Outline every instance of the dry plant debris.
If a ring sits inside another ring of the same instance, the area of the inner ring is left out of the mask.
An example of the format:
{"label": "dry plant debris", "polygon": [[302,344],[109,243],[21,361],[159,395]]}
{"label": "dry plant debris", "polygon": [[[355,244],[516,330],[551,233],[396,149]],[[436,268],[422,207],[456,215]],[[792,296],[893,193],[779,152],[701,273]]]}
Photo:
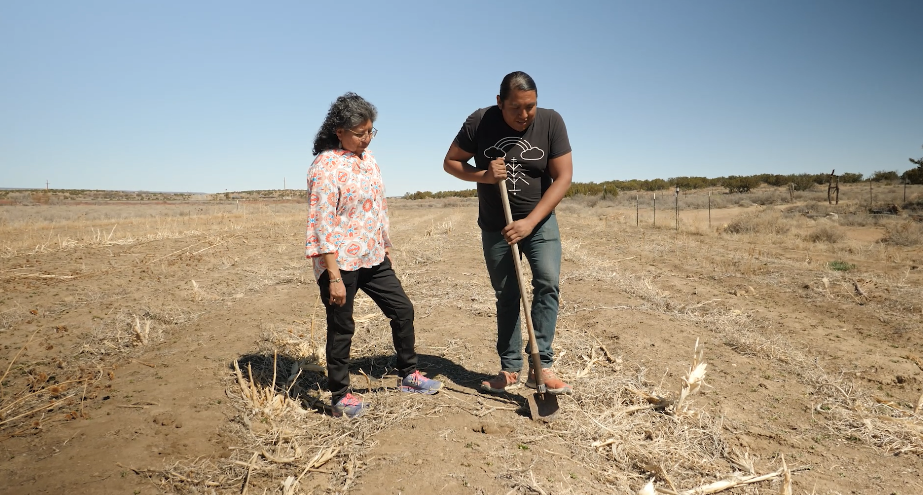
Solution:
{"label": "dry plant debris", "polygon": [[103,375],[101,368],[95,371],[82,369],[69,378],[61,378],[35,368],[29,372],[28,381],[20,389],[9,390],[4,384],[15,363],[22,353],[32,342],[38,331],[37,329],[13,357],[0,377],[0,429],[1,439],[38,432],[47,426],[62,421],[73,420],[85,417],[83,403],[89,383],[98,381]]}
{"label": "dry plant debris", "polygon": [[640,495],[654,495],[658,494],[669,495],[702,495],[718,493],[740,486],[752,484],[775,479],[781,477],[783,481],[780,491],[780,495],[792,495],[791,478],[791,473],[782,456],[782,467],[777,471],[761,475],[752,474],[748,475],[737,473],[729,478],[693,488],[688,490],[678,491],[674,488],[655,487],[653,478],[637,493]]}
{"label": "dry plant debris", "polygon": [[234,367],[241,395],[247,402],[251,411],[257,412],[268,418],[272,418],[290,412],[294,412],[302,414],[307,413],[298,404],[289,397],[275,392],[276,382],[275,365],[273,379],[270,386],[262,387],[256,385],[253,379],[252,367],[248,364],[248,376],[249,380],[245,380],[240,369],[238,361],[234,360]]}
{"label": "dry plant debris", "polygon": [[703,357],[704,347],[700,345],[697,338],[695,345],[693,360],[692,364],[689,370],[682,379],[683,383],[680,393],[675,405],[674,410],[677,415],[690,415],[695,413],[685,404],[685,399],[690,395],[698,391],[704,384],[704,379],[707,365],[704,361]]}
{"label": "dry plant debris", "polygon": [[[870,260],[863,268],[896,260],[909,266],[913,257],[892,245],[856,246],[847,242],[806,248],[799,236],[777,236],[753,249],[761,233],[728,235],[715,244],[713,232],[670,234],[670,239],[651,229],[631,231],[623,218],[617,236],[588,223],[585,232],[563,231],[566,265],[561,284],[587,285],[583,293],[566,286],[562,296],[556,371],[578,391],[562,401],[565,418],[541,429],[527,422],[503,432],[483,455],[500,468],[492,481],[512,493],[633,493],[652,477],[654,493],[710,493],[723,488],[736,493],[768,493],[770,483],[754,486],[761,476],[772,476],[773,493],[787,493],[791,472],[769,471],[780,459],[761,450],[737,451],[740,418],[706,405],[719,400],[704,384],[706,365],[697,341],[691,367],[680,355],[676,364],[654,360],[614,340],[606,321],[587,327],[590,318],[655,317],[709,341],[709,384],[719,383],[729,364],[718,356],[736,353],[778,376],[806,402],[819,431],[859,447],[872,446],[884,453],[923,455],[920,411],[923,401],[909,385],[902,395],[874,392],[854,374],[820,361],[756,308],[761,299],[799,291],[800,300],[832,308],[863,305],[848,316],[875,311],[885,329],[898,320],[909,335],[919,327],[919,287],[912,276],[832,273],[821,266],[831,257]],[[293,316],[263,318],[245,330],[258,339],[251,353],[228,361],[223,409],[230,421],[220,426],[232,440],[229,458],[172,457],[161,469],[134,469],[166,493],[340,493],[354,488],[377,461],[370,456],[385,430],[408,431],[415,420],[438,421],[458,415],[515,421],[518,403],[449,390],[426,401],[396,393],[388,375],[392,365],[388,323],[367,298],[357,301],[357,332],[353,370],[360,375],[354,384],[375,404],[368,416],[350,423],[327,416],[329,397],[323,388],[323,322],[300,320],[310,301],[301,294],[292,299]],[[94,307],[93,334],[82,357],[101,361],[128,358],[166,359],[181,326],[286,284],[313,284],[301,265],[284,257],[299,250],[291,232],[301,230],[302,214],[282,215],[265,206],[259,215],[198,215],[154,225],[119,219],[78,231],[34,232],[21,242],[4,234],[2,260],[21,260],[27,254],[46,265],[5,273],[3,283],[68,288],[102,277],[106,270],[133,277],[128,287],[171,287],[177,298],[155,303],[123,301],[121,291],[75,287],[72,302],[43,306],[15,301],[0,311],[0,330],[20,329],[27,319],[52,318],[75,308]],[[447,314],[460,319],[494,318],[490,283],[480,266],[447,272],[443,263],[460,250],[477,251],[472,221],[448,212],[407,227],[415,215],[394,223],[401,242],[395,256],[404,284],[418,311],[424,352],[456,365],[452,380],[477,380],[484,367],[475,357],[483,345],[453,334],[434,341],[425,330]],[[45,411],[13,419],[55,401],[41,373],[13,357],[0,384],[2,435],[17,434]],[[686,298],[665,266],[670,260],[699,262],[684,250],[709,252],[716,266],[695,274],[700,297]],[[111,250],[113,266],[68,269],[47,264],[55,252],[71,254],[85,248]],[[41,420],[43,428],[77,410],[77,402],[103,373],[89,368],[65,387],[71,401]],[[515,456],[517,446],[555,470],[565,461],[592,474],[586,478],[550,481],[547,471]],[[769,215],[752,225],[773,232],[777,221],[799,229],[791,219]],[[620,302],[588,302],[589,290],[610,294]],[[153,402],[137,402],[115,406],[135,413]],[[142,250],[169,239],[169,248]],[[618,215],[606,215],[607,223],[618,223]],[[729,290],[745,297],[725,297]],[[806,275],[787,280],[798,270]]]}

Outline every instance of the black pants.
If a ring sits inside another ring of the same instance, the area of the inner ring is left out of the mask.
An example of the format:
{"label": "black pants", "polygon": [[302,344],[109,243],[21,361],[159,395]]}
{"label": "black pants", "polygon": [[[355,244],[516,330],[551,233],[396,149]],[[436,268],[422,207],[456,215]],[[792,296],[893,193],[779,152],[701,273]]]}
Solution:
{"label": "black pants", "polygon": [[397,358],[397,370],[402,377],[412,373],[416,369],[418,358],[415,351],[414,314],[413,306],[397,278],[390,261],[386,258],[381,264],[370,268],[363,268],[350,272],[341,270],[341,276],[346,289],[346,303],[342,306],[329,304],[330,294],[329,273],[325,271],[318,281],[322,301],[326,307],[327,329],[326,357],[328,381],[328,389],[332,394],[333,404],[347,394],[349,386],[348,362],[355,325],[353,317],[353,307],[357,292],[360,288],[375,302],[390,321],[392,336]]}

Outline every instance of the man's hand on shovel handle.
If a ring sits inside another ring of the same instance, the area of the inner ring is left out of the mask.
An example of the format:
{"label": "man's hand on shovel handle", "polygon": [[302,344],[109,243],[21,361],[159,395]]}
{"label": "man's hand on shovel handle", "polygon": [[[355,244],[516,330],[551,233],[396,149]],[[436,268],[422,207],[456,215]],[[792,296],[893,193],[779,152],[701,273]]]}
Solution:
{"label": "man's hand on shovel handle", "polygon": [[483,183],[495,184],[507,178],[507,169],[506,164],[503,158],[496,158],[490,162],[490,167],[485,171]]}
{"label": "man's hand on shovel handle", "polygon": [[527,218],[515,221],[508,225],[501,231],[507,243],[510,245],[516,244],[532,233],[535,226],[536,225]]}

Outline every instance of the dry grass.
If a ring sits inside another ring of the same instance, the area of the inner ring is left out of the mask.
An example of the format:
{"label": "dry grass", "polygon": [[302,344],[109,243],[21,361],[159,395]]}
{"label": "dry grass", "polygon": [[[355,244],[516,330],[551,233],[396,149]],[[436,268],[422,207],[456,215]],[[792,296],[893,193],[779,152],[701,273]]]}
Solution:
{"label": "dry grass", "polygon": [[699,390],[704,383],[704,379],[707,365],[703,359],[704,347],[700,345],[698,340],[696,340],[695,349],[692,365],[686,375],[682,378],[683,382],[679,397],[673,407],[677,415],[691,415],[695,413],[684,403],[685,399]]}
{"label": "dry grass", "polygon": [[17,303],[11,308],[0,311],[0,330],[7,330],[13,327],[13,325],[25,318],[26,310],[22,308],[21,304]]}
{"label": "dry grass", "polygon": [[[763,185],[747,193],[728,193],[726,189],[720,187],[681,191],[679,201],[680,210],[706,209],[710,203],[713,209],[736,207],[751,207],[755,205],[765,206],[791,204],[792,200],[786,187],[776,187]],[[874,183],[870,196],[868,183],[861,184],[840,184],[839,205],[829,205],[830,211],[866,211],[870,207],[879,208],[894,205],[915,205],[923,196],[923,186],[913,184],[905,189],[900,185]],[[614,207],[634,209],[637,202],[642,210],[653,208],[653,197],[656,193],[658,210],[668,210],[674,207],[674,192],[672,188],[659,191],[620,191],[617,197],[604,199],[599,195],[594,196],[578,195],[565,199],[562,205],[565,209],[598,208]],[[828,206],[826,186],[817,186],[807,191],[795,191],[793,202]]]}
{"label": "dry grass", "polygon": [[[685,305],[673,300],[666,291],[659,289],[652,279],[642,275],[632,274],[605,260],[593,262],[594,258],[586,253],[581,253],[582,247],[573,244],[565,247],[566,257],[583,262],[581,269],[570,274],[568,278],[604,281],[618,290],[641,300],[640,305],[623,309],[654,311],[697,324],[709,329],[730,348],[746,356],[773,362],[804,385],[811,388],[818,414],[826,418],[829,427],[845,438],[859,438],[889,453],[908,453],[921,454],[923,421],[913,413],[913,404],[895,405],[884,405],[875,400],[873,395],[843,375],[828,373],[812,359],[793,347],[792,343],[777,333],[766,332],[769,323],[750,313],[726,307],[725,303]],[[856,300],[856,280],[838,272],[828,273],[834,280],[826,284],[828,289],[835,286],[843,286],[843,297]],[[913,300],[917,295],[900,295],[900,300]],[[895,284],[886,284],[894,290]],[[771,224],[780,220],[773,218]],[[655,392],[650,395],[663,396]]]}
{"label": "dry grass", "polygon": [[902,246],[918,246],[923,244],[923,224],[916,222],[907,220],[889,224],[885,226],[886,234],[883,241],[893,245]]}
{"label": "dry grass", "polygon": [[[234,205],[187,204],[153,206],[137,205],[70,208],[51,206],[40,206],[16,209],[4,214],[0,227],[0,257],[6,258],[25,255],[83,248],[96,248],[110,246],[123,246],[168,239],[199,238],[206,232],[219,235],[215,239],[224,238],[225,234],[253,228],[258,220],[260,229],[266,228],[270,236],[277,235],[288,228],[289,214],[303,211],[302,205],[286,204],[269,206],[263,203],[248,203],[242,207]],[[190,252],[213,248],[217,243],[208,241],[189,246]]]}
{"label": "dry grass", "polygon": [[831,222],[825,220],[818,222],[817,226],[812,231],[805,235],[805,240],[815,243],[824,243],[833,244],[843,241],[846,237],[846,235],[840,227]]}
{"label": "dry grass", "polygon": [[[621,358],[607,360],[608,351],[600,348],[597,340],[561,332],[558,341],[565,354],[557,363],[564,377],[580,377],[580,390],[594,390],[593,394],[578,394],[575,398],[580,411],[566,415],[574,420],[565,427],[581,445],[587,440],[597,450],[591,453],[577,448],[571,454],[586,465],[603,465],[609,468],[598,473],[599,479],[616,492],[624,493],[639,485],[647,475],[653,475],[666,486],[661,493],[695,493],[692,488],[706,486],[710,490],[733,488],[747,479],[763,481],[781,476],[781,470],[764,478],[734,474],[739,469],[741,457],[749,457],[730,448],[721,426],[723,419],[714,417],[705,409],[689,407],[688,399],[703,383],[705,364],[702,358],[702,346],[696,345],[693,362],[676,395],[644,379],[649,370],[632,363],[637,372],[629,375]],[[741,327],[748,328],[748,314],[707,304],[690,306],[676,302],[649,278],[626,273],[615,264],[583,253],[579,244],[565,244],[565,258],[585,264],[579,271],[570,273],[568,280],[600,280],[641,301],[641,305],[611,308],[618,310],[662,313],[709,327],[740,352],[764,358],[784,355],[787,349],[784,341],[769,342],[762,338],[763,332],[756,330],[741,332]],[[572,316],[565,307],[561,316],[565,326]],[[679,486],[689,487],[688,491],[678,490]],[[668,415],[668,411],[677,411],[675,416]]]}
{"label": "dry grass", "polygon": [[[589,219],[564,238],[564,284],[592,281],[631,302],[604,308],[592,306],[565,291],[559,323],[557,373],[578,386],[575,396],[562,399],[563,419],[547,427],[524,423],[484,457],[507,469],[498,480],[507,491],[561,493],[633,492],[653,477],[659,493],[690,493],[758,480],[777,488],[784,476],[778,456],[761,457],[734,449],[733,420],[708,405],[715,397],[695,395],[705,375],[702,347],[696,344],[688,373],[666,384],[662,378],[671,364],[614,356],[595,335],[581,329],[580,316],[603,309],[626,315],[659,315],[696,328],[709,343],[709,369],[723,365],[711,350],[721,346],[775,368],[810,400],[820,427],[843,439],[866,443],[885,452],[923,455],[920,442],[922,396],[917,404],[882,401],[849,374],[825,369],[765,319],[734,301],[752,294],[745,286],[740,294],[693,302],[676,294],[652,266],[669,256],[701,269],[697,255],[723,261],[708,272],[716,277],[747,275],[747,284],[805,291],[806,302],[823,299],[864,305],[875,296],[883,322],[907,312],[902,304],[923,297],[919,287],[874,275],[826,271],[827,260],[844,253],[873,260],[904,257],[898,246],[851,247],[848,243],[807,247],[814,261],[801,258],[806,242],[786,235],[779,246],[798,253],[799,258],[770,255],[747,243],[815,223],[811,220],[769,209],[754,210],[736,225],[739,244],[648,229],[606,237],[613,229],[608,202],[580,204],[574,200],[561,209]],[[357,299],[354,363],[367,378],[353,385],[374,400],[374,409],[354,422],[329,417],[329,393],[324,391],[322,314],[316,301],[301,304],[313,308],[310,321],[262,321],[253,352],[228,369],[225,386],[234,408],[225,429],[239,447],[229,459],[174,459],[163,469],[137,469],[168,493],[240,492],[243,486],[253,493],[346,492],[358,482],[382,430],[408,428],[413,421],[465,413],[480,417],[516,409],[518,405],[478,396],[460,398],[449,391],[430,398],[398,393],[394,385],[392,347],[387,321],[368,298]],[[184,273],[175,285],[176,297],[144,305],[104,293],[78,293],[71,306],[106,301],[116,308],[98,320],[94,339],[86,342],[85,353],[101,361],[146,352],[206,310],[237,302],[239,296],[283,284],[304,283],[304,263],[280,264],[258,260],[266,250],[279,254],[301,233],[302,209],[267,209],[228,213],[217,211],[162,220],[134,217],[99,223],[91,232],[77,236],[78,219],[37,229],[7,219],[0,227],[26,233],[33,240],[19,244],[2,235],[8,255],[133,245],[157,238],[176,242],[157,256],[140,260],[159,274],[174,270]],[[438,264],[456,250],[479,249],[476,230],[443,200],[438,216],[423,216],[419,210],[394,211],[395,263],[421,320],[438,310],[452,307],[466,315],[493,316],[492,290],[481,266],[476,273],[444,273]],[[14,387],[0,384],[0,411],[16,429],[32,428],[30,412],[63,398],[59,413],[76,404],[84,386],[100,374],[76,374],[67,389],[55,389],[17,364],[15,356],[6,371],[17,375]],[[593,473],[593,478],[551,483],[517,455],[516,445],[543,446],[550,439],[562,446],[559,453]],[[473,351],[457,339],[420,344],[428,352],[470,368]],[[256,254],[233,259],[221,249],[244,238]],[[21,317],[13,310],[0,314],[0,327],[11,328]],[[49,231],[67,241],[46,243],[42,251],[30,247],[35,240],[48,239]],[[766,488],[737,488],[736,493],[766,493]],[[783,273],[804,272],[804,279],[786,280]],[[219,278],[230,272],[243,275],[237,281]],[[769,472],[775,481],[759,478],[756,472]]]}
{"label": "dry grass", "polygon": [[883,224],[887,219],[880,215],[873,215],[863,212],[856,212],[854,213],[844,214],[839,216],[838,221],[838,225],[845,227],[859,227],[878,226]]}
{"label": "dry grass", "polygon": [[276,353],[271,356],[257,355],[249,357],[245,369],[235,362],[227,393],[238,412],[237,420],[227,427],[242,445],[235,455],[226,460],[179,462],[161,470],[135,470],[151,477],[163,489],[176,493],[194,493],[211,488],[220,491],[239,490],[241,486],[265,489],[272,486],[284,493],[300,493],[308,489],[302,482],[307,475],[319,473],[326,477],[325,486],[337,486],[336,492],[347,492],[366,467],[363,457],[375,444],[374,436],[384,430],[431,416],[446,406],[427,404],[412,394],[400,394],[393,388],[369,381],[367,391],[375,390],[375,408],[357,420],[347,421],[331,417],[322,392],[318,391],[318,375],[312,370],[305,371],[297,366],[297,360]]}
{"label": "dry grass", "polygon": [[746,213],[729,223],[723,230],[728,233],[738,234],[781,235],[791,231],[791,225],[785,220],[780,212],[774,209],[766,208],[750,213]]}
{"label": "dry grass", "polygon": [[[82,368],[78,370],[68,369],[65,363],[59,361],[56,365],[37,366],[33,365],[29,367],[15,366],[22,353],[31,345],[38,331],[37,329],[11,359],[0,377],[0,441],[11,437],[34,434],[60,422],[84,418],[83,401],[88,385],[101,379],[103,374],[101,369],[93,370]],[[10,375],[11,371],[21,376],[16,379]]]}
{"label": "dry grass", "polygon": [[122,309],[113,316],[102,320],[87,337],[81,347],[80,354],[96,357],[121,355],[140,352],[136,348],[143,347],[160,343],[164,337],[161,323],[153,319],[147,311],[134,312]]}
{"label": "dry grass", "polygon": [[[392,352],[387,323],[372,302],[360,296],[356,306],[357,329],[352,355],[367,381],[353,385],[361,392],[374,391],[374,409],[356,421],[344,422],[327,416],[329,396],[323,389],[323,376],[301,364],[306,359],[319,359],[314,321],[297,326],[263,323],[256,354],[244,358],[231,376],[227,392],[238,412],[237,421],[229,426],[244,447],[227,461],[177,463],[164,470],[146,471],[165,489],[182,493],[211,488],[220,491],[244,484],[254,487],[278,486],[285,494],[304,487],[304,473],[321,472],[336,491],[347,490],[364,470],[364,454],[375,445],[375,435],[386,428],[401,427],[416,419],[453,413],[460,408],[480,417],[505,408],[481,399],[460,401],[448,392],[426,400],[396,392],[392,375]],[[511,488],[560,493],[590,493],[604,486],[621,493],[641,485],[649,472],[679,487],[693,487],[714,482],[736,471],[737,455],[729,447],[721,427],[723,419],[694,404],[692,392],[702,383],[701,347],[683,386],[666,391],[644,378],[645,372],[615,356],[588,334],[561,331],[559,338],[559,358],[556,367],[564,379],[580,379],[580,390],[594,390],[562,402],[566,417],[549,431],[529,423],[511,434],[513,445],[530,445],[550,435],[560,437],[560,444],[572,446],[566,453],[597,476],[558,486],[528,474],[532,471],[505,448],[488,456],[509,467],[507,483]],[[402,280],[420,314],[461,294],[491,294],[485,274],[432,277],[429,270],[447,248],[459,248],[453,221],[433,222],[396,253],[396,264],[415,268],[402,271]],[[565,258],[583,267],[565,278],[601,277],[644,301],[645,310],[694,315],[698,309],[677,304],[649,278],[622,272],[617,260],[607,262],[603,271],[577,241],[565,241]],[[431,350],[464,366],[466,350],[450,343]],[[682,395],[680,415],[660,406]],[[477,313],[477,305],[465,300],[458,307]],[[481,312],[487,312],[493,301],[485,296]],[[561,324],[573,326],[565,309]],[[615,443],[604,443],[615,434],[620,440]],[[320,466],[314,458],[326,460]]]}
{"label": "dry grass", "polygon": [[[326,330],[326,325],[324,321],[323,308],[319,303],[319,295],[315,302],[309,329],[288,327],[284,330],[277,330],[275,325],[266,323],[261,325],[261,333],[258,348],[259,352],[266,355],[274,353],[280,353],[293,361],[289,371],[289,377],[295,377],[298,371],[308,371],[324,373],[326,368],[325,351],[323,343]],[[320,306],[320,321],[317,320],[318,306]],[[359,317],[358,321],[362,324],[363,318]]]}
{"label": "dry grass", "polygon": [[616,493],[628,493],[652,476],[659,486],[657,493],[713,493],[751,482],[761,482],[779,478],[782,470],[762,476],[756,476],[754,462],[760,461],[730,446],[723,427],[724,419],[712,415],[704,409],[693,411],[686,401],[703,383],[705,364],[702,360],[702,347],[697,344],[692,365],[683,379],[681,390],[676,394],[663,390],[645,378],[648,370],[618,358],[607,359],[608,351],[576,335],[571,335],[561,344],[567,352],[580,340],[586,367],[572,376],[574,367],[563,360],[561,374],[580,379],[580,388],[594,391],[575,395],[575,407],[567,407],[559,431],[566,431],[574,445],[570,453],[576,461],[597,471],[597,481]]}
{"label": "dry grass", "polygon": [[791,203],[791,199],[788,190],[781,188],[771,188],[766,187],[756,189],[753,193],[747,194],[740,194],[736,195],[740,201],[744,201],[763,206],[783,204]]}
{"label": "dry grass", "polygon": [[[101,370],[128,357],[137,357],[159,346],[176,331],[208,311],[208,306],[232,301],[246,290],[239,285],[231,284],[217,272],[243,260],[229,260],[223,253],[228,243],[243,242],[241,231],[251,235],[249,242],[288,236],[294,219],[301,223],[302,205],[232,207],[204,205],[133,205],[65,208],[46,206],[2,210],[0,225],[0,256],[14,266],[25,265],[32,268],[15,268],[4,273],[2,282],[11,286],[36,281],[33,288],[58,287],[50,305],[35,311],[14,301],[0,312],[0,330],[12,332],[21,321],[34,318],[52,319],[77,310],[93,315],[86,330],[73,329],[74,348],[60,350],[73,356],[21,363],[13,356],[1,387],[0,412],[4,434],[34,434],[51,423],[83,417],[83,409],[74,410],[86,387],[92,388],[105,373]],[[267,271],[265,285],[301,282],[304,262]],[[160,254],[139,256],[133,250],[154,245],[167,247]],[[68,253],[69,264],[48,263],[61,251]],[[190,272],[196,274],[175,285],[171,277]],[[101,263],[93,264],[97,253],[108,253]],[[52,350],[46,335],[42,346]],[[111,251],[118,250],[123,256],[115,259]],[[216,288],[215,277],[219,277],[221,290]],[[37,261],[22,261],[28,256]]]}

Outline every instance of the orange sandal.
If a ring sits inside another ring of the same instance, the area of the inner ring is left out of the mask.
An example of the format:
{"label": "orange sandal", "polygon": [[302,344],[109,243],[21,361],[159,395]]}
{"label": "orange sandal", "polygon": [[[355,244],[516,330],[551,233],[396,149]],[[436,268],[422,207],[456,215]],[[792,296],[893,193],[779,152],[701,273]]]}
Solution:
{"label": "orange sandal", "polygon": [[519,381],[519,373],[517,372],[500,371],[495,377],[489,380],[481,382],[480,386],[483,391],[497,393],[501,393],[520,387],[521,385]]}

